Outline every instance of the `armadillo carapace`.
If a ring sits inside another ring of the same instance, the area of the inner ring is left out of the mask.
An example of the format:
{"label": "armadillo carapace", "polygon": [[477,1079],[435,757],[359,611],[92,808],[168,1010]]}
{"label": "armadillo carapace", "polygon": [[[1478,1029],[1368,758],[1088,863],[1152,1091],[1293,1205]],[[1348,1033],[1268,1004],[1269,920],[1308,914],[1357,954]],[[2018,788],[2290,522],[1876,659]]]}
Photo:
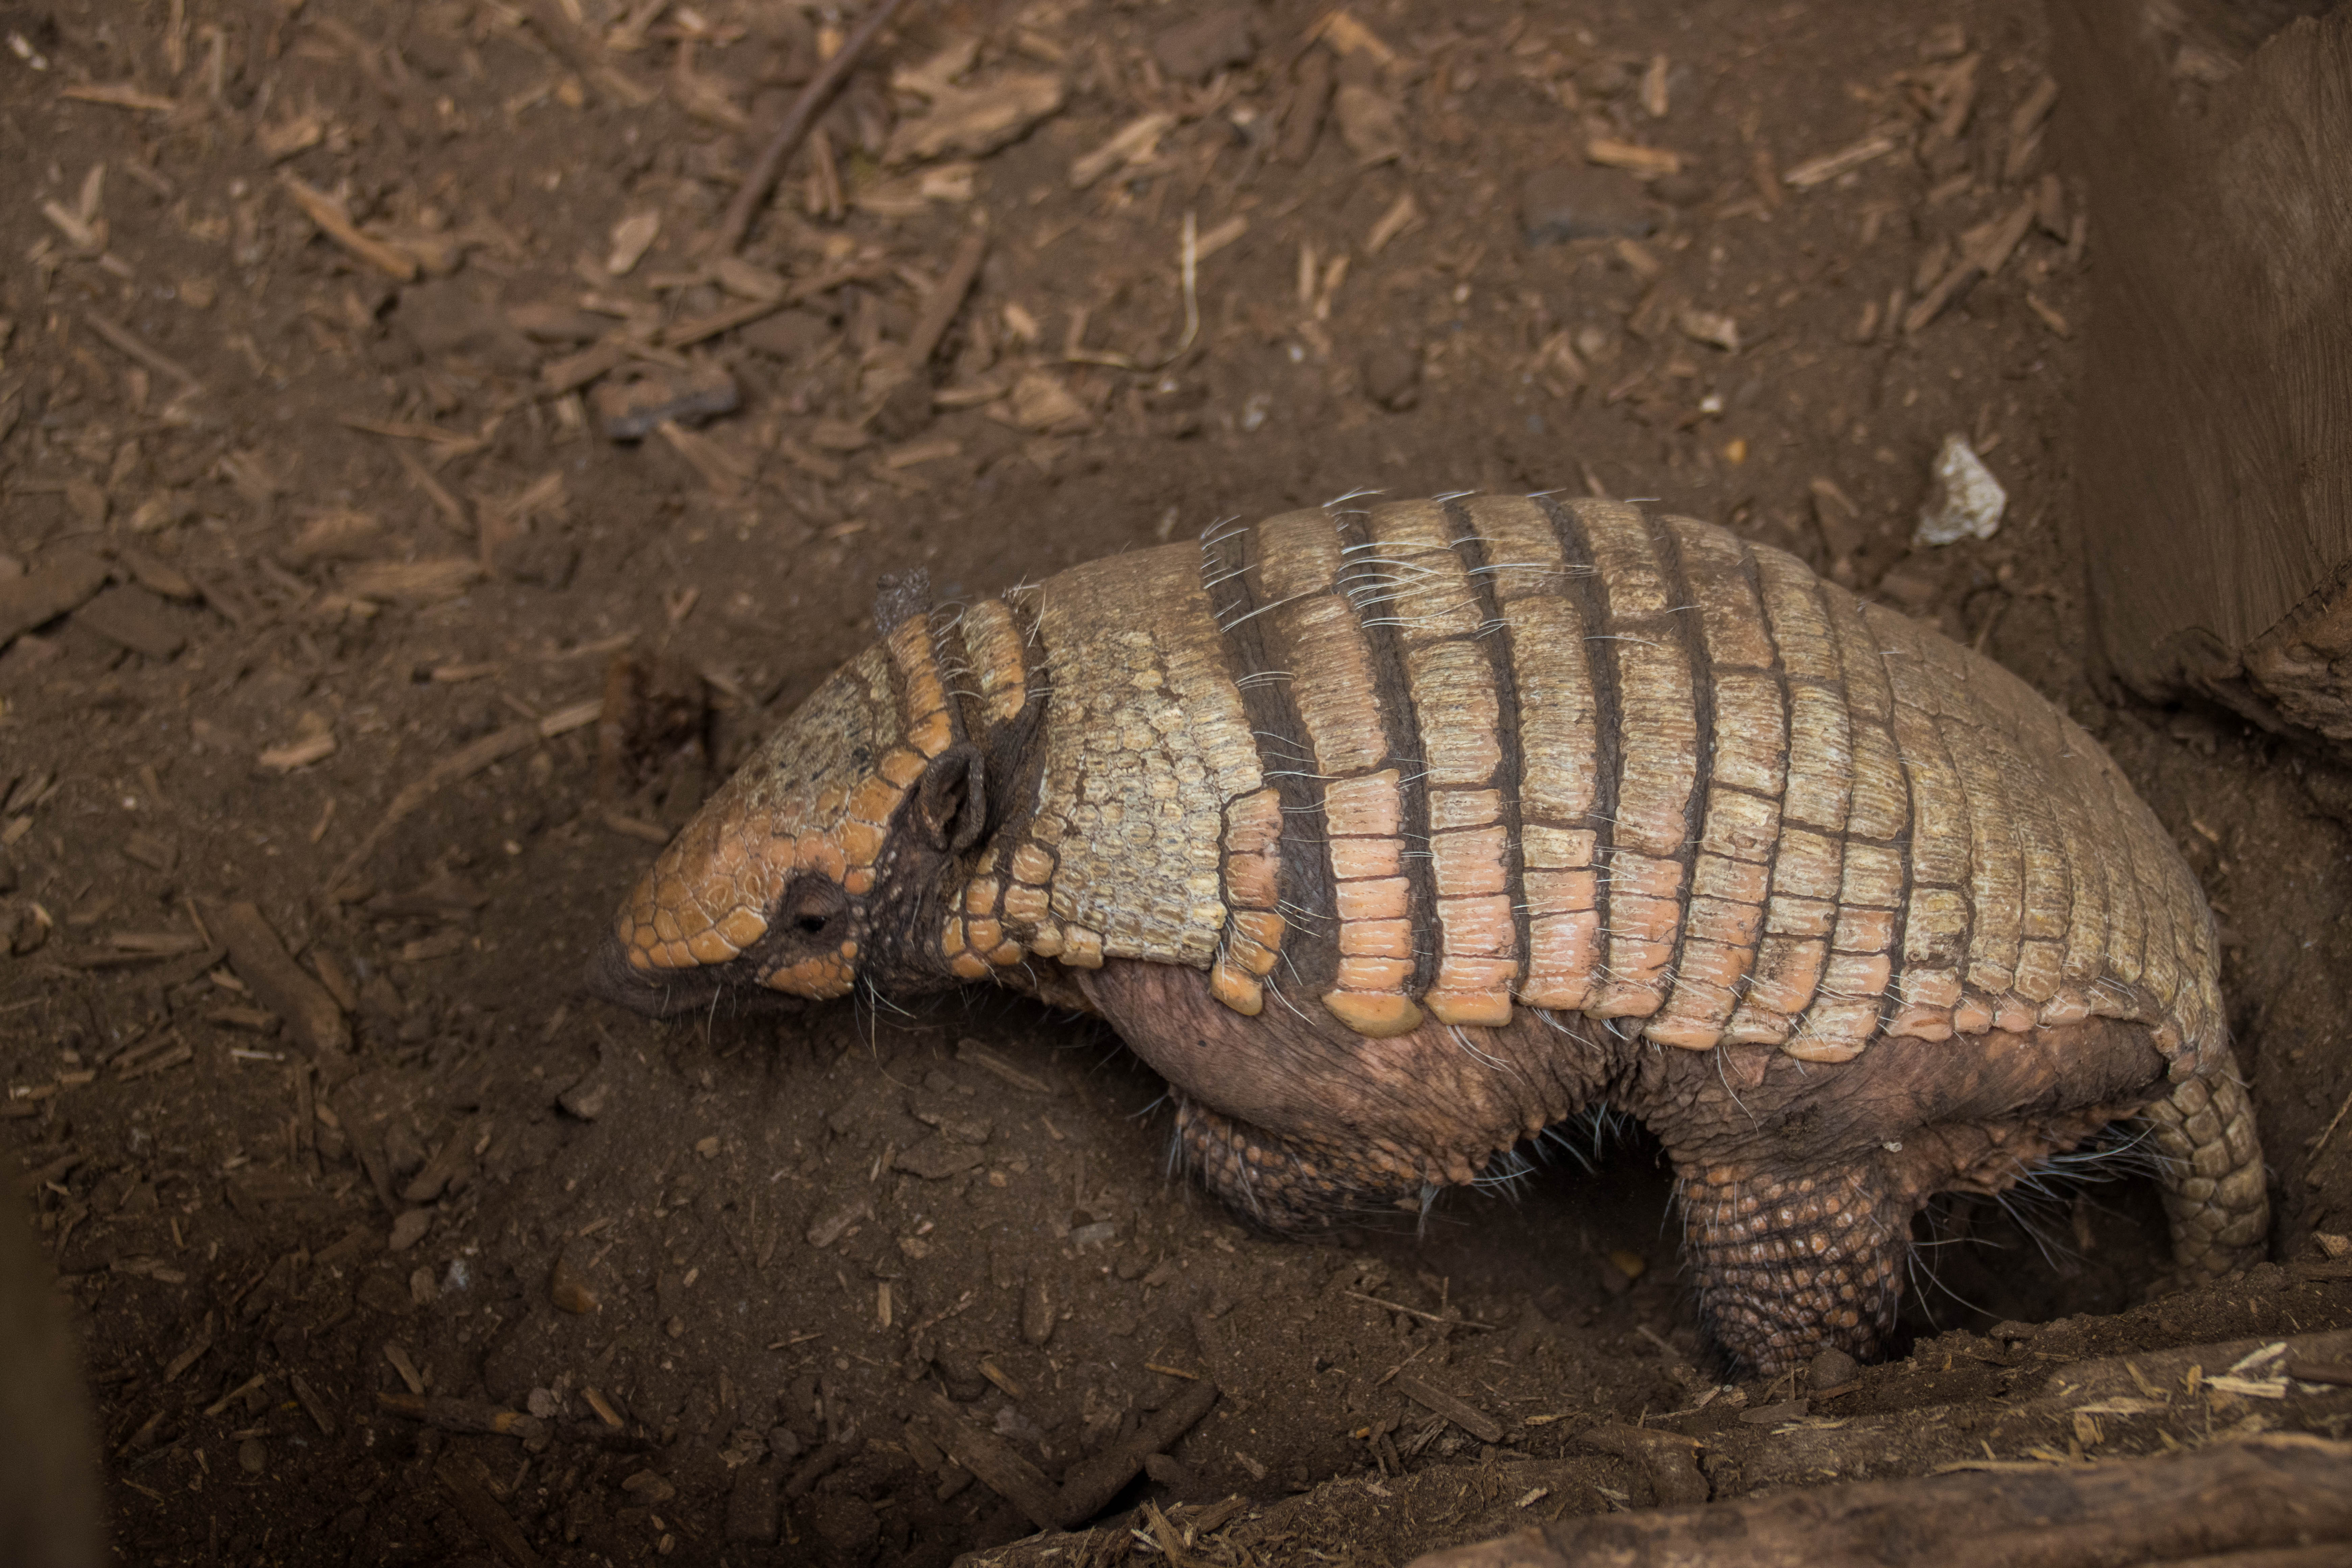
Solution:
{"label": "armadillo carapace", "polygon": [[2261,1155],[2217,995],[2215,931],[2199,888],[2163,831],[2091,737],[2003,668],[1725,530],[1618,502],[1472,496],[1397,504],[1338,503],[1089,564],[952,613],[886,595],[882,641],[824,686],[665,852],[628,901],[595,972],[602,990],[653,1013],[698,1006],[734,984],[816,998],[991,981],[1096,1012],[1172,1083],[1181,1144],[1212,1185],[1244,1211],[1282,1228],[1426,1197],[1563,1118],[1604,1101],[1645,1121],[1676,1163],[1687,1253],[1706,1327],[1734,1359],[1769,1371],[1825,1345],[1877,1353],[1893,1322],[1913,1212],[1938,1190],[1994,1191],[2119,1119],[2146,1116],[2160,1154],[2179,1263],[2218,1276],[2257,1258],[2268,1222]]}

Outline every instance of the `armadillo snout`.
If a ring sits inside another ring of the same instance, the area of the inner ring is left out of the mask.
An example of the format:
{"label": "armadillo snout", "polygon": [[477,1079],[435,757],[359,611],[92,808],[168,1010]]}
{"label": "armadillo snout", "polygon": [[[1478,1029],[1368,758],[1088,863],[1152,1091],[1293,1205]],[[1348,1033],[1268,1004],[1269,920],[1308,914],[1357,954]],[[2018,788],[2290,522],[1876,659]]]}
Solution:
{"label": "armadillo snout", "polygon": [[616,934],[608,932],[596,946],[583,973],[584,987],[593,995],[649,1017],[667,1017],[709,1005],[726,988],[722,977],[707,968],[641,971],[629,961],[630,947]]}

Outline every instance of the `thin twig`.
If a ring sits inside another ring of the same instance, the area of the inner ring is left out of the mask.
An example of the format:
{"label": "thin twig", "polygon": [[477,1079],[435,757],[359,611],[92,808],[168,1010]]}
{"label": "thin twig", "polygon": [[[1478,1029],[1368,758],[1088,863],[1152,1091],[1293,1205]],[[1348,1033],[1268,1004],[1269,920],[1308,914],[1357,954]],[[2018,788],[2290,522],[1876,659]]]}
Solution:
{"label": "thin twig", "polygon": [[1493,1331],[1500,1326],[1464,1318],[1451,1318],[1348,1289],[1342,1294],[1388,1310],[1402,1312],[1434,1323]]}
{"label": "thin twig", "polygon": [[719,254],[733,254],[740,248],[759,208],[770,194],[783,167],[819,113],[900,5],[902,0],[879,0],[875,8],[803,90],[730,204],[719,236]]}
{"label": "thin twig", "polygon": [[85,312],[85,318],[96,332],[126,355],[191,387],[201,385],[200,378],[185,367],[146,342],[126,328],[92,310]]}
{"label": "thin twig", "polygon": [[2339,1123],[2343,1121],[2347,1111],[2352,1111],[2352,1093],[2348,1095],[2315,1144],[2310,1159],[2315,1162]]}
{"label": "thin twig", "polygon": [[906,360],[913,369],[919,373],[928,363],[956,317],[979,274],[989,243],[985,228],[975,228],[967,234],[943,278],[932,289],[906,344]]}

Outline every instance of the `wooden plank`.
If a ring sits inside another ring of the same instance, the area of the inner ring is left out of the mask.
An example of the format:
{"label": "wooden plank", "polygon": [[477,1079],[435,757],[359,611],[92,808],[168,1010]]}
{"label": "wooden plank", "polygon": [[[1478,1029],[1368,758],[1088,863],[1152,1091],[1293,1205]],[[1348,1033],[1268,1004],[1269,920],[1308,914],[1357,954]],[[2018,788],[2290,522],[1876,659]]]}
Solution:
{"label": "wooden plank", "polygon": [[2284,8],[2200,0],[2171,9],[2165,26],[2137,0],[2074,0],[2053,7],[2053,56],[2067,153],[2089,186],[2092,298],[2081,405],[2077,493],[2102,637],[2116,672],[2150,696],[2200,690],[2264,723],[2352,741],[2352,458],[2341,437],[2352,417],[2352,8],[2294,20],[2263,38],[2263,21]]}
{"label": "wooden plank", "polygon": [[2079,1466],[1986,1460],[1968,1473],[1796,1489],[1709,1505],[1568,1518],[1488,1542],[1424,1555],[1412,1568],[1559,1568],[1603,1561],[1627,1568],[1659,1568],[1703,1562],[1722,1568],[1843,1568],[1869,1563],[1927,1568],[1966,1561],[2029,1568],[2071,1568],[2077,1563],[2182,1560],[2294,1568],[2340,1561],[2352,1541],[2352,1446],[2299,1434],[2276,1434],[2184,1454]]}

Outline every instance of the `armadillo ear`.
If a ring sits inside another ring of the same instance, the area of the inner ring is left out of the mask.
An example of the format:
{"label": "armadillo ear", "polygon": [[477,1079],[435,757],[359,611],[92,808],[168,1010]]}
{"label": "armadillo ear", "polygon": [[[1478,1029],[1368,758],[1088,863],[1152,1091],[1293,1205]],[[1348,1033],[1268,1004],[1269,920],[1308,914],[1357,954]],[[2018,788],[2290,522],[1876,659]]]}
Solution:
{"label": "armadillo ear", "polygon": [[917,813],[935,849],[961,854],[979,842],[984,833],[987,812],[983,761],[977,748],[968,743],[957,743],[930,761],[918,785]]}

